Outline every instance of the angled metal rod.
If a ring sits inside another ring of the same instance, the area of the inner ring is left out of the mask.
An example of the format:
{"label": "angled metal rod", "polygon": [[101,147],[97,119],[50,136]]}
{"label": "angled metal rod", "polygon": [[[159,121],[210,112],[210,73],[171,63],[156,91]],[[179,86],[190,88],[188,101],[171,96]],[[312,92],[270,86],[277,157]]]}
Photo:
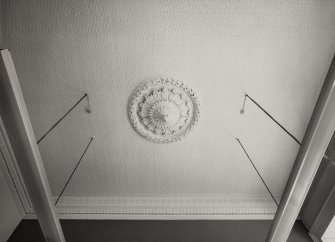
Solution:
{"label": "angled metal rod", "polygon": [[90,137],[90,140],[88,144],[84,150],[80,158],[72,172],[69,177],[61,192],[58,197],[55,203],[55,207],[63,194],[66,188],[69,183],[77,168],[81,162],[93,140],[93,137]]}
{"label": "angled metal rod", "polygon": [[63,116],[53,125],[52,126],[37,142],[38,145],[53,129],[67,116],[67,115],[88,95],[86,92],[80,99],[80,100],[77,101]]}
{"label": "angled metal rod", "polygon": [[8,138],[10,145],[11,145],[21,173],[27,189],[40,225],[46,241],[59,242],[64,242],[65,240],[59,220],[56,213],[47,178],[41,157],[25,103],[10,52],[7,50],[0,50],[0,113]]}
{"label": "angled metal rod", "polygon": [[311,185],[315,175],[324,155],[335,129],[335,58],[334,58],[331,65],[314,110],[298,153],[293,167],[276,214],[267,237],[267,242],[280,242],[287,241],[289,235]]}
{"label": "angled metal rod", "polygon": [[236,138],[236,139],[240,146],[243,150],[248,159],[257,173],[260,178],[262,182],[266,188],[268,192],[277,206],[278,208],[278,203],[274,197],[274,196],[265,182],[265,181],[262,177],[260,173],[253,162],[249,155],[242,144],[239,138]]}
{"label": "angled metal rod", "polygon": [[[259,108],[272,120],[284,131],[297,143],[300,145],[301,145],[301,142],[292,134],[281,124],[268,112],[257,102],[251,97],[247,94],[245,94],[245,97],[249,99],[251,101]],[[245,105],[245,100],[244,103]]]}

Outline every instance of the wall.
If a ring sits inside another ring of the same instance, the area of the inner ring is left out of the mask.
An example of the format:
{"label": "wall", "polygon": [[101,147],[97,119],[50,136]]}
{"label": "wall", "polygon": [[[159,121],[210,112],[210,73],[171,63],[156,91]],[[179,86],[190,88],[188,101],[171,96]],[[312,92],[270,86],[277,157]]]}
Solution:
{"label": "wall", "polygon": [[[0,201],[0,242],[7,240],[18,224],[21,220],[22,215],[21,215],[19,210],[16,205],[14,198],[8,186],[1,169],[0,170],[0,196],[1,194]],[[0,44],[0,48],[2,48],[2,21],[0,20]],[[0,18],[2,20],[2,14],[1,3],[2,3],[0,0]],[[1,155],[0,161],[5,163]]]}
{"label": "wall", "polygon": [[[202,241],[220,242],[224,241],[233,242],[258,242],[265,241],[268,230],[272,221],[245,221],[239,220],[235,221],[231,220],[221,221],[201,221],[197,220],[191,221],[134,221],[88,220],[84,221],[74,220],[62,220],[61,222],[67,241],[96,242],[119,241],[154,242],[158,241],[162,242],[179,241],[187,242]],[[43,236],[36,220],[23,220],[11,238],[8,242],[20,242],[25,241],[44,242]],[[308,235],[307,231],[301,222],[297,220],[287,242],[312,242]]]}
{"label": "wall", "polygon": [[2,13],[1,0],[0,3],[0,49],[2,46],[1,47],[2,44]]}
{"label": "wall", "polygon": [[[12,194],[8,186],[3,174],[1,170],[0,171],[0,192],[1,196],[0,203],[0,242],[7,241],[7,240],[18,224],[21,220],[22,215],[21,215],[19,210],[16,205],[16,203]],[[3,160],[0,161],[3,162]]]}

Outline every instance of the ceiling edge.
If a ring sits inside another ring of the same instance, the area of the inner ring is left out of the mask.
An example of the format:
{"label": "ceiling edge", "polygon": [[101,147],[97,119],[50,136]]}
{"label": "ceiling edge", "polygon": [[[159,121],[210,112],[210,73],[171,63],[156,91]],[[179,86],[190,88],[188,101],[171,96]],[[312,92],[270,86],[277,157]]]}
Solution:
{"label": "ceiling edge", "polygon": [[[246,219],[268,219],[273,218],[277,208],[270,196],[264,195],[248,195],[235,195],[198,196],[158,196],[142,197],[131,196],[111,197],[100,197],[94,196],[90,197],[68,196],[62,197],[57,206],[57,213],[63,218],[76,218],[89,219],[93,217],[97,218],[114,219],[180,219],[227,219],[231,218]],[[29,213],[28,218],[34,217],[34,213],[32,209]]]}

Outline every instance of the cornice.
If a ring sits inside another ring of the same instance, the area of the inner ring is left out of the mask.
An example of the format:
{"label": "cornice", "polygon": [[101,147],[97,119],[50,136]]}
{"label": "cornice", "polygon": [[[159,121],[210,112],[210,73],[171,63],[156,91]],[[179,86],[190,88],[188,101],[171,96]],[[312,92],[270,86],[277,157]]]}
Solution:
{"label": "cornice", "polygon": [[169,217],[206,219],[210,217],[223,218],[227,217],[245,219],[252,217],[272,217],[276,211],[276,207],[271,198],[264,196],[239,196],[233,195],[227,196],[175,196],[153,197],[135,197],[131,196],[123,197],[92,197],[66,196],[61,198],[57,206],[57,213],[64,215],[68,218],[72,218],[82,214],[84,219],[86,215],[101,215],[101,217],[108,216],[122,218],[134,218],[138,217],[145,218],[163,219]]}

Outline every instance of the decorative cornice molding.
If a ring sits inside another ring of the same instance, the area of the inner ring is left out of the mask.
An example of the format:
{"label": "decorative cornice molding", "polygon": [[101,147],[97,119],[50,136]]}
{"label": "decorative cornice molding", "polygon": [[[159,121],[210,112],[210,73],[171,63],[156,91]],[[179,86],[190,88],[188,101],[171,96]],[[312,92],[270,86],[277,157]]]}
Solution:
{"label": "decorative cornice molding", "polygon": [[180,81],[167,78],[161,78],[147,82],[138,88],[138,89],[130,99],[129,104],[129,118],[134,128],[139,134],[152,141],[160,143],[175,142],[186,136],[194,128],[198,121],[200,116],[200,105],[199,100],[195,92],[188,86]]}
{"label": "decorative cornice molding", "polygon": [[143,217],[153,217],[157,219],[163,218],[167,216],[185,216],[191,218],[196,215],[200,219],[209,216],[216,216],[220,217],[231,216],[239,216],[239,218],[250,218],[250,216],[273,216],[276,211],[276,206],[268,196],[238,196],[234,195],[228,196],[202,196],[181,196],[175,197],[171,196],[157,197],[78,197],[68,196],[62,197],[57,206],[57,213],[65,215],[69,218],[73,215],[114,215],[126,217],[138,215]]}

